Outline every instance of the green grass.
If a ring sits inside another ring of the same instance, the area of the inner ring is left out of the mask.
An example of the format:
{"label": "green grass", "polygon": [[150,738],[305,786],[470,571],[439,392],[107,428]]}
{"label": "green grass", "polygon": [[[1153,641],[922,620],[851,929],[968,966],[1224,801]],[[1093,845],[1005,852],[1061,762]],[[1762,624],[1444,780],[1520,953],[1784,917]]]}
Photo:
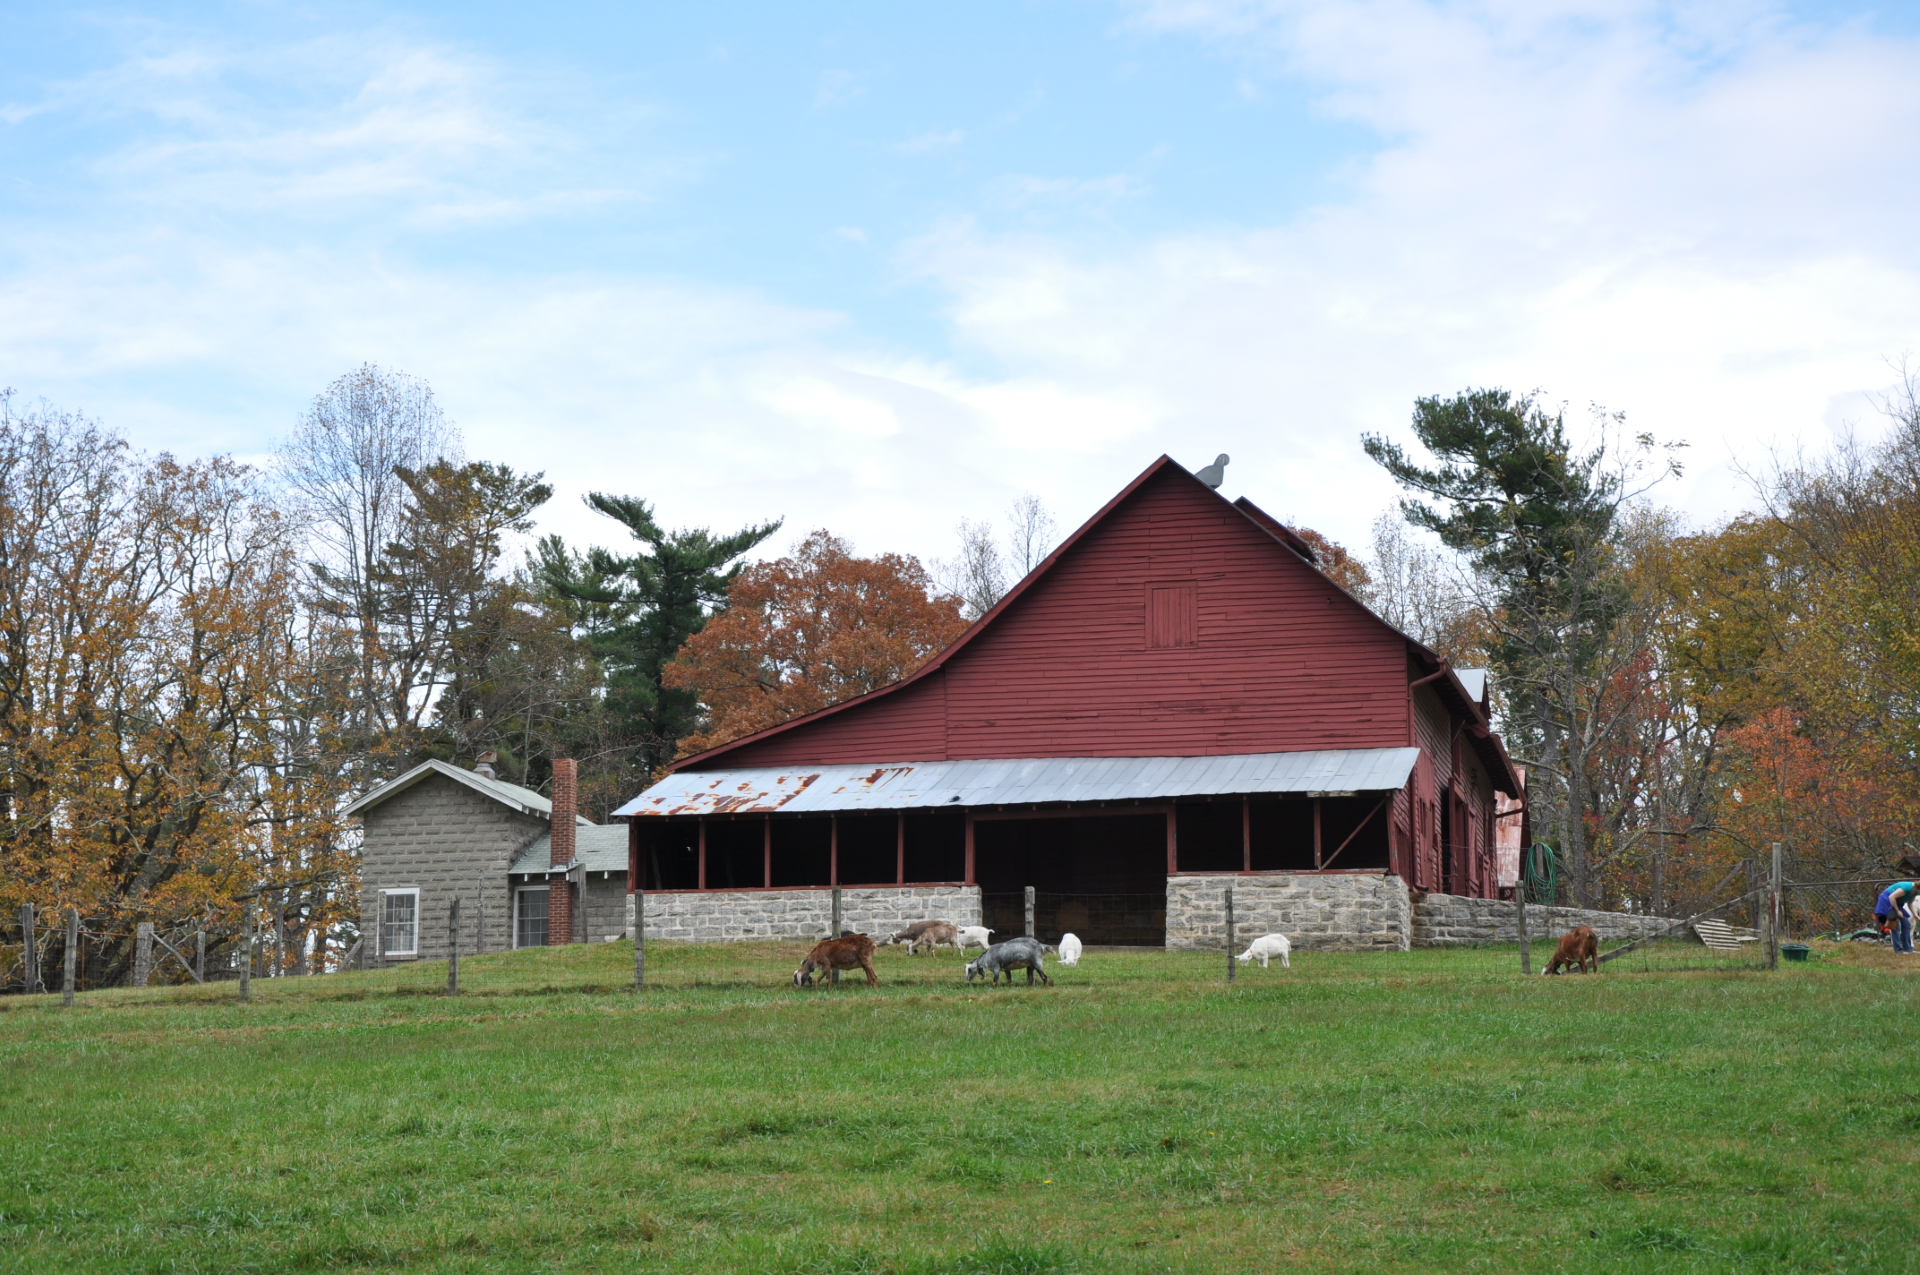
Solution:
{"label": "green grass", "polygon": [[648,949],[655,988],[630,991],[631,947],[624,943],[466,960],[464,996],[444,999],[444,967],[254,983],[255,1004],[234,1004],[234,986],[92,993],[63,1013],[56,998],[0,1000],[0,1271],[448,1271],[1061,1272],[1355,1270],[1883,1271],[1915,1268],[1920,1079],[1910,1040],[1920,978],[1885,952],[1826,951],[1808,966],[1521,979],[1514,949],[1300,957],[1224,987],[1221,956],[1094,952],[1050,990],[966,988],[954,959],[881,951],[881,989],[793,990],[797,944]]}

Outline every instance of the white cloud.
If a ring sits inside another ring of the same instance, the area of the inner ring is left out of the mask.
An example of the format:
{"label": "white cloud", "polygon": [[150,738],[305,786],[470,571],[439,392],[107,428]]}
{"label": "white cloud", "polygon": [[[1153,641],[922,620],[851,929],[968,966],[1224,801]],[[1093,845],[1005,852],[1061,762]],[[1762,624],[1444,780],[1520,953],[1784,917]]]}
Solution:
{"label": "white cloud", "polygon": [[909,155],[922,155],[950,150],[961,145],[965,139],[965,133],[959,129],[927,132],[895,145],[893,149],[898,153]]}

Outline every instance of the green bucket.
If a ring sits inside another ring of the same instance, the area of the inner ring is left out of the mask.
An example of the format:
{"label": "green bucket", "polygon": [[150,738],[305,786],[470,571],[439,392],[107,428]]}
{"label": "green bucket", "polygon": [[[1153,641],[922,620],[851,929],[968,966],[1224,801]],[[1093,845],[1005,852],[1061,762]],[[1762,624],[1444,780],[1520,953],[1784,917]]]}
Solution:
{"label": "green bucket", "polygon": [[1810,948],[1807,944],[1793,943],[1783,943],[1780,948],[1780,953],[1786,960],[1796,962],[1805,962],[1809,959]]}

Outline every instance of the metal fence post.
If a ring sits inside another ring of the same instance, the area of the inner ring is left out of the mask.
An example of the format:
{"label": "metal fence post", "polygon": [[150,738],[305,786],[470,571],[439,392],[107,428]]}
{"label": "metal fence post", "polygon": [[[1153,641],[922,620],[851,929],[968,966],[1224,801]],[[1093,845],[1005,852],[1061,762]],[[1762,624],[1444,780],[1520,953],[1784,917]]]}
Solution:
{"label": "metal fence post", "polygon": [[459,946],[458,935],[460,900],[457,895],[450,903],[448,917],[449,962],[448,969],[448,996],[457,996],[459,992]]}
{"label": "metal fence post", "polygon": [[1035,889],[1031,885],[1024,888],[1024,916],[1025,928],[1024,932],[1027,937],[1035,937]]}
{"label": "metal fence post", "polygon": [[[842,933],[842,896],[841,887],[837,884],[831,887],[831,916],[830,939],[837,939]],[[835,968],[830,971],[829,985],[837,985],[840,980],[840,970]]]}
{"label": "metal fence post", "polygon": [[1233,887],[1229,886],[1224,889],[1225,923],[1225,939],[1227,963],[1227,982],[1232,985],[1236,979],[1237,966],[1234,949],[1237,945]]}
{"label": "metal fence post", "polygon": [[1781,914],[1782,844],[1777,842],[1771,844],[1771,859],[1767,905],[1767,958],[1769,970],[1777,970],[1779,959]]}
{"label": "metal fence post", "polygon": [[135,987],[145,987],[149,985],[152,970],[153,937],[154,923],[144,921],[137,924],[135,961],[133,981]]}
{"label": "metal fence post", "polygon": [[68,908],[66,940],[63,962],[63,1006],[71,1008],[74,1001],[80,924],[77,908]]}
{"label": "metal fence post", "polygon": [[20,904],[19,914],[23,931],[22,963],[23,967],[23,991],[29,994],[34,993],[40,984],[36,938],[36,927],[37,923],[34,905],[30,902]]}
{"label": "metal fence post", "polygon": [[250,983],[254,953],[253,912],[253,900],[249,898],[243,901],[243,960],[240,972],[238,999],[242,1004],[250,1000]]}
{"label": "metal fence post", "polygon": [[206,935],[204,928],[196,933],[196,946],[194,970],[196,982],[204,985],[205,975]]}

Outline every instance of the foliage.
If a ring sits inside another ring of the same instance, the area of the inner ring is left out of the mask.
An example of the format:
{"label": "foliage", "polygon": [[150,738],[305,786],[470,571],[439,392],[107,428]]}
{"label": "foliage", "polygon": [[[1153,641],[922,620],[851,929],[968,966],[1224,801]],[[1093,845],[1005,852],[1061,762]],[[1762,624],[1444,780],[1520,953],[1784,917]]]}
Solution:
{"label": "foliage", "polygon": [[967,628],[955,598],[931,596],[933,581],[915,558],[892,554],[860,559],[843,540],[817,529],[789,557],[745,568],[729,588],[726,608],[688,642],[666,674],[667,685],[698,691],[707,712],[701,730],[682,741],[682,753],[689,755],[878,688],[908,676]]}
{"label": "foliage", "polygon": [[1513,948],[1295,956],[1292,970],[1246,970],[1226,989],[1218,953],[1093,952],[1051,990],[965,988],[956,962],[880,950],[882,986],[799,993],[785,980],[803,950],[795,944],[652,945],[644,996],[628,991],[633,949],[625,942],[463,959],[463,996],[444,998],[444,965],[253,984],[254,1005],[234,1005],[232,987],[86,993],[72,1013],[10,999],[0,1021],[0,1111],[10,1159],[0,1182],[1,1267],[76,1271],[337,1269],[538,1271],[1015,1272],[1722,1270],[1800,1272],[1903,1269],[1920,1239],[1920,1222],[1902,1208],[1919,1109],[1905,1052],[1861,1024],[1901,1022],[1917,986],[1912,968],[1853,969],[1836,958],[1762,972],[1520,977]]}

